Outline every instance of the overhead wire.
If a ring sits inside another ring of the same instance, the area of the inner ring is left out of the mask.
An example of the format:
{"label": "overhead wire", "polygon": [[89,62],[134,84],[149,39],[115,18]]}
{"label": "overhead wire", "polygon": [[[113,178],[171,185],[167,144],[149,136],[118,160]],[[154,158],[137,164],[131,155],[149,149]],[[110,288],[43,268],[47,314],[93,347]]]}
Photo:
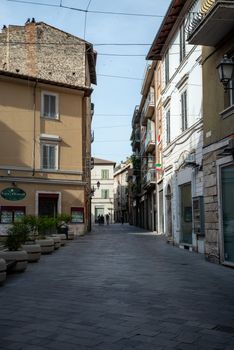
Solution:
{"label": "overhead wire", "polygon": [[79,8],[68,6],[66,6],[60,3],[61,4],[54,4],[38,2],[34,1],[18,0],[8,0],[6,1],[12,2],[25,4],[29,4],[41,6],[50,7],[54,7],[68,9],[74,11],[86,13],[100,14],[109,15],[115,15],[128,16],[143,17],[162,18],[165,16],[163,15],[153,14],[133,13],[122,12],[108,11],[92,10]]}
{"label": "overhead wire", "polygon": [[[29,4],[48,7],[53,7],[66,9],[79,12],[97,14],[109,15],[124,16],[138,17],[159,18],[163,18],[166,16],[164,15],[159,14],[139,13],[134,13],[122,12],[110,11],[92,10],[79,8],[70,6],[63,5],[61,1],[60,0],[60,4],[54,4],[38,2],[34,1],[18,0],[7,0],[8,2],[12,2],[25,4]],[[220,18],[214,18],[211,20],[218,21],[230,21],[230,19]],[[176,19],[180,18],[184,18],[184,16],[183,16],[172,15],[168,17],[176,17]],[[191,14],[195,15],[198,13],[196,12],[191,12]]]}

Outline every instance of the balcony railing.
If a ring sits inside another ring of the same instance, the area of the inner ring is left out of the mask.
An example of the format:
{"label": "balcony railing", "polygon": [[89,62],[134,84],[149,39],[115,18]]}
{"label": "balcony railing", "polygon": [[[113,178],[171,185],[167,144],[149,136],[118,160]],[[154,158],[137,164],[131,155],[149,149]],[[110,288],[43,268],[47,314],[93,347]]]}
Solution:
{"label": "balcony railing", "polygon": [[154,169],[149,169],[145,176],[144,175],[143,181],[143,185],[144,187],[149,186],[153,184],[155,184],[156,178],[156,174]]}
{"label": "balcony railing", "polygon": [[215,46],[222,41],[225,36],[233,29],[234,7],[234,2],[230,0],[206,0],[202,7],[200,11],[195,13],[191,12],[190,15],[189,23],[187,26],[188,40],[189,44],[209,46]]}
{"label": "balcony railing", "polygon": [[155,89],[151,87],[146,99],[142,113],[143,113],[144,118],[150,118],[152,117],[155,105],[154,90]]}
{"label": "balcony railing", "polygon": [[154,150],[155,146],[155,135],[153,131],[151,130],[147,132],[145,141],[145,145],[144,147],[146,152],[152,152]]}

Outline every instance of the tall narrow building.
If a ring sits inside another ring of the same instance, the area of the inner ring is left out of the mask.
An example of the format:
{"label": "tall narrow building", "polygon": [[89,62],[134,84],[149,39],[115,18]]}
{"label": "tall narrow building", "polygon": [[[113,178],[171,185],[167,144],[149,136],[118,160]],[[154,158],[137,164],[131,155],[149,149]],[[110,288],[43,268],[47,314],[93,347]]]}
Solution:
{"label": "tall narrow building", "polygon": [[2,30],[0,37],[0,165],[0,232],[4,233],[10,223],[15,222],[22,214],[54,216],[60,213],[71,214],[74,231],[78,234],[84,233],[89,227],[91,180],[90,174],[91,158],[91,95],[92,91],[91,84],[96,84],[96,55],[91,44],[81,39],[42,22],[37,22],[33,20],[22,26],[10,25]]}

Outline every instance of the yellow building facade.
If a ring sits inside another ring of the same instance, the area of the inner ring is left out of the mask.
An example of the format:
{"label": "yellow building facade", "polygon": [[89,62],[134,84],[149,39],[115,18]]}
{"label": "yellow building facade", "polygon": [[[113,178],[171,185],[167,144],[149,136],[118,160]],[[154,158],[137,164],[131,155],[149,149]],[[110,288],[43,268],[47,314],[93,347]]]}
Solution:
{"label": "yellow building facade", "polygon": [[[32,215],[55,216],[61,212],[72,216],[72,224],[76,234],[83,234],[89,228],[90,190],[91,124],[91,105],[90,98],[92,90],[90,86],[92,80],[89,73],[91,67],[83,67],[87,76],[83,83],[73,83],[68,79],[66,83],[64,78],[53,80],[53,70],[43,78],[43,68],[39,74],[37,70],[31,75],[26,70],[21,73],[20,64],[17,72],[13,72],[14,69],[0,69],[0,234],[5,234],[9,224],[16,220],[22,215]],[[44,31],[48,28],[43,23]],[[68,69],[67,74],[72,74]],[[54,68],[56,71],[56,62]]]}

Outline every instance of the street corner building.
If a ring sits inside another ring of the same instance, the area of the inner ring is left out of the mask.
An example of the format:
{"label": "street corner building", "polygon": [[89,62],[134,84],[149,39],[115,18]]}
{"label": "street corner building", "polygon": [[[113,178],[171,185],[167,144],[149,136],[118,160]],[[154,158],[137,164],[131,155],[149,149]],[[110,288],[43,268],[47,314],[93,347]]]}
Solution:
{"label": "street corner building", "polygon": [[91,102],[92,84],[96,84],[96,55],[91,44],[81,39],[42,22],[37,22],[33,19],[22,26],[9,25],[4,27],[0,35],[0,234],[4,234],[9,224],[19,219],[23,215],[31,215],[54,216],[60,213],[70,214],[72,218],[72,225],[76,234],[83,234],[89,228],[90,208],[91,164],[91,125],[93,110],[93,106]]}

